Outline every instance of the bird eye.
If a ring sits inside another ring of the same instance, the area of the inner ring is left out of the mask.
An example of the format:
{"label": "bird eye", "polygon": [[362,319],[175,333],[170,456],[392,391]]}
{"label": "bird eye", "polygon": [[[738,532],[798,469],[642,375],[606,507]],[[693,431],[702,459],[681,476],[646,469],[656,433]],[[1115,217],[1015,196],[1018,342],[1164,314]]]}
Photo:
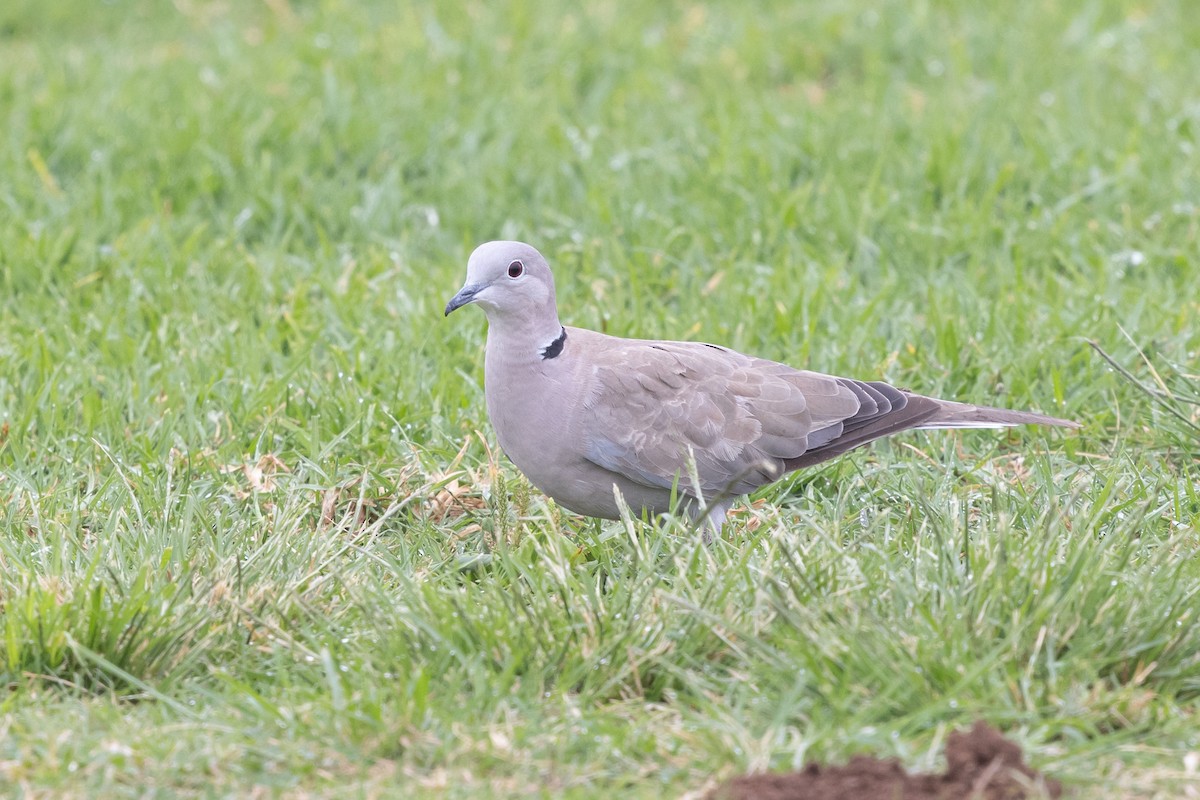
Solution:
{"label": "bird eye", "polygon": [[507,273],[510,278],[519,278],[524,272],[524,266],[522,262],[517,259],[509,264]]}

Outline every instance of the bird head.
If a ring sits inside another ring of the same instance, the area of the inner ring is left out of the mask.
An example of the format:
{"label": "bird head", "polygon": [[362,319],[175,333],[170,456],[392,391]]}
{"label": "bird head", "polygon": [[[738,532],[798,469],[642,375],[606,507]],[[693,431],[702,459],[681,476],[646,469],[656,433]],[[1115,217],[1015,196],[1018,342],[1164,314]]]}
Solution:
{"label": "bird head", "polygon": [[554,282],[549,266],[543,256],[530,245],[512,241],[491,241],[477,247],[468,259],[466,281],[460,290],[450,299],[445,308],[446,315],[463,306],[470,304],[479,304],[491,320],[506,317],[531,318],[546,314],[548,309],[551,318],[556,318]]}

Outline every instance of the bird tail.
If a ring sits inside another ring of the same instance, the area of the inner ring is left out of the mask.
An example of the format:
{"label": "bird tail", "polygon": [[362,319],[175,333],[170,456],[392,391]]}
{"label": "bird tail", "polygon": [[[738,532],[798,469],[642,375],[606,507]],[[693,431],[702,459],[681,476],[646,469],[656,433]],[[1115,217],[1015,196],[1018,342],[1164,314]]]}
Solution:
{"label": "bird tail", "polygon": [[1080,424],[1072,421],[1032,412],[1010,410],[984,406],[980,406],[927,398],[936,403],[938,407],[935,413],[916,427],[920,429],[993,428],[1004,428],[1022,425],[1038,425],[1071,428],[1079,428]]}

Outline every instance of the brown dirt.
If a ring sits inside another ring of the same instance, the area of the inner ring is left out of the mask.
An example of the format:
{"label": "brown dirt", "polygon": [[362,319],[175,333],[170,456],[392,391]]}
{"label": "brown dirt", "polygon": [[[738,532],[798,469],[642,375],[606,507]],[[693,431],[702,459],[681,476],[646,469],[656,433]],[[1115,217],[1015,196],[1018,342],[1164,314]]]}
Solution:
{"label": "brown dirt", "polygon": [[707,800],[1021,800],[1041,797],[1058,798],[1063,792],[1057,781],[1043,777],[1024,764],[1020,748],[987,724],[980,722],[968,731],[959,731],[949,735],[946,747],[947,771],[943,774],[907,774],[897,760],[855,755],[846,765],[832,767],[813,764],[798,773],[747,775],[734,778],[712,792]]}

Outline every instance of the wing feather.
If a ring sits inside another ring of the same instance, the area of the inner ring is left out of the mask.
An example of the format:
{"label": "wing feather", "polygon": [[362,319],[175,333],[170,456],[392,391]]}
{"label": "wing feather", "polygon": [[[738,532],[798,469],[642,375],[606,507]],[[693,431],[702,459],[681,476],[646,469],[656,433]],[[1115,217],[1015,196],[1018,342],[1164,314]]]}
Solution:
{"label": "wing feather", "polygon": [[830,376],[799,371],[787,366],[699,343],[606,339],[596,353],[581,418],[586,458],[604,468],[646,485],[668,489],[678,481],[686,492],[689,460],[694,459],[701,489],[707,493],[746,493],[781,476],[790,462],[839,435],[843,420],[854,417],[860,406],[859,394]]}

